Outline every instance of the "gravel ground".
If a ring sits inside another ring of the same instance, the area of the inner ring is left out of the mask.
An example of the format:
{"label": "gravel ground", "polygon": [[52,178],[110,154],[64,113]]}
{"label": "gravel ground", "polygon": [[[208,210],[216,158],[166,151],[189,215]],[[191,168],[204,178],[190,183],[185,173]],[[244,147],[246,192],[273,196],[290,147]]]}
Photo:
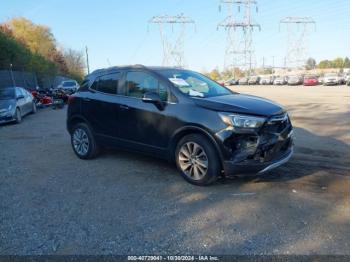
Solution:
{"label": "gravel ground", "polygon": [[65,109],[56,111],[49,109],[40,110],[37,114],[26,117],[20,125],[0,125],[0,254],[214,254],[350,254],[350,88],[344,87],[325,88],[321,87],[250,87],[232,87],[239,91],[268,97],[285,105],[290,110],[296,133],[296,152],[290,162],[268,174],[260,177],[233,178],[219,181],[211,187],[196,187],[185,182],[177,172],[174,166],[160,160],[121,151],[106,152],[97,159],[89,161],[79,160],[73,153],[65,127]]}

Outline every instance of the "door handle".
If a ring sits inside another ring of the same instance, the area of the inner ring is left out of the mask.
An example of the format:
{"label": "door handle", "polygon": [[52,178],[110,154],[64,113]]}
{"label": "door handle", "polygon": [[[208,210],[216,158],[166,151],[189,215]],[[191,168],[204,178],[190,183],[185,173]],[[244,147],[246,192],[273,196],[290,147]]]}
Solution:
{"label": "door handle", "polygon": [[120,109],[127,110],[130,108],[126,105],[120,105]]}

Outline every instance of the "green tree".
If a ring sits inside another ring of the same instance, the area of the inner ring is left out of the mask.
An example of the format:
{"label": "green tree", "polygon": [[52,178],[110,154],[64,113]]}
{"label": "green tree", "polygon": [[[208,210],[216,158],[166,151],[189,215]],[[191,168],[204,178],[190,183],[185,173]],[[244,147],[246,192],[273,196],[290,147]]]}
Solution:
{"label": "green tree", "polygon": [[56,41],[50,29],[46,26],[41,25],[37,25],[33,23],[29,20],[20,16],[19,18],[13,18],[6,22],[7,26],[10,28],[15,39],[26,45],[31,52],[35,53],[47,58],[52,58],[52,56],[56,51]]}
{"label": "green tree", "polygon": [[310,58],[306,61],[306,65],[305,66],[307,70],[315,69],[316,68],[316,64],[317,64],[315,59],[314,58]]}
{"label": "green tree", "polygon": [[347,57],[345,57],[344,62],[344,68],[350,68],[350,59]]}
{"label": "green tree", "polygon": [[210,72],[208,76],[213,80],[218,81],[216,80],[220,80],[221,76],[219,70],[216,68],[214,69]]}
{"label": "green tree", "polygon": [[344,62],[343,58],[339,57],[335,58],[332,62],[332,67],[335,68],[343,68]]}
{"label": "green tree", "polygon": [[318,67],[318,68],[322,69],[331,68],[333,67],[332,62],[328,60],[323,60],[319,62]]}

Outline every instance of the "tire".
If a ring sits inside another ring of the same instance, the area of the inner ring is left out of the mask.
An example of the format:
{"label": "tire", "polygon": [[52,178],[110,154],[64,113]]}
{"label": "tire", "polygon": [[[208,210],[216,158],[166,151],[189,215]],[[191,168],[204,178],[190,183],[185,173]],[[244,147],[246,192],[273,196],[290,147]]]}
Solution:
{"label": "tire", "polygon": [[192,134],[184,137],[178,142],[175,153],[175,158],[177,167],[181,174],[184,179],[190,183],[196,185],[200,186],[204,186],[209,185],[215,182],[219,176],[221,172],[221,166],[219,157],[215,148],[211,142],[205,136],[198,134]]}
{"label": "tire", "polygon": [[37,108],[35,102],[33,101],[32,105],[32,109],[31,113],[34,114],[37,112]]}
{"label": "tire", "polygon": [[95,158],[98,154],[99,152],[99,148],[90,127],[87,124],[83,123],[78,123],[72,128],[71,135],[71,143],[74,153],[81,159],[91,159]]}
{"label": "tire", "polygon": [[20,109],[18,108],[16,109],[15,118],[15,123],[17,124],[21,123],[22,119],[22,115]]}

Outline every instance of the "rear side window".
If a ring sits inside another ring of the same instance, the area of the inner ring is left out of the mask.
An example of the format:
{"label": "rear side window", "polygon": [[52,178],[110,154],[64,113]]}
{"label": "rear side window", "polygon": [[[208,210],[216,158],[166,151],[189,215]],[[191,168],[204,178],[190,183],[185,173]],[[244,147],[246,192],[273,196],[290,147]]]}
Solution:
{"label": "rear side window", "polygon": [[93,89],[100,92],[110,94],[117,94],[117,90],[120,78],[120,73],[114,73],[112,74],[104,75],[97,78],[91,87],[91,89]]}
{"label": "rear side window", "polygon": [[166,87],[160,83],[159,82],[156,78],[149,74],[144,72],[128,72],[126,78],[126,90],[127,94],[125,95],[138,98],[142,98],[145,93],[149,92],[153,92],[158,93],[163,101],[166,101],[168,96]]}

